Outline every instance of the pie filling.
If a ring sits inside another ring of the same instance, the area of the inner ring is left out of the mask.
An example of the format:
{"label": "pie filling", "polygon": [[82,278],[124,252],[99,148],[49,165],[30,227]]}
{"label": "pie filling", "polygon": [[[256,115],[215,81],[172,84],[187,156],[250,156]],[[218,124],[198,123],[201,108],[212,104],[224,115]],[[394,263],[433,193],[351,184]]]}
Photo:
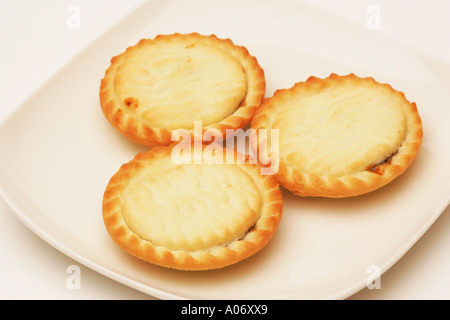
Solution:
{"label": "pie filling", "polygon": [[369,165],[366,170],[377,174],[381,176],[384,172],[386,165],[390,165],[391,163],[392,158],[397,154],[398,150],[391,155],[381,162],[374,165]]}
{"label": "pie filling", "polygon": [[169,159],[156,159],[153,164],[139,173],[126,188],[121,205],[124,218],[130,229],[140,237],[150,242],[156,246],[162,246],[172,250],[181,250],[188,251],[205,250],[218,246],[225,246],[237,240],[241,239],[254,227],[260,216],[261,199],[259,190],[250,176],[236,165],[176,165]]}

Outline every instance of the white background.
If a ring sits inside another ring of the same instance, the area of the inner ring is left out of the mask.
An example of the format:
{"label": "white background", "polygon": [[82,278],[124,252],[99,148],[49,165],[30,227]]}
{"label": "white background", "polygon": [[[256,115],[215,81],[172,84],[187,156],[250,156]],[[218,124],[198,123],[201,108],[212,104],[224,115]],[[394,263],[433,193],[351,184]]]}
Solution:
{"label": "white background", "polygon": [[[81,50],[144,0],[43,0],[39,1],[25,0],[6,1],[0,0],[0,37],[1,41],[0,60],[0,122],[19,106],[21,102]],[[18,220],[6,205],[0,200],[0,299],[152,299],[152,297],[113,281],[81,265],[50,246],[34,234]],[[380,10],[380,32],[427,52],[450,63],[450,0],[372,0],[304,0],[366,27],[370,13],[366,9],[375,4]],[[350,299],[450,299],[450,208],[446,209],[438,220],[404,257],[381,277],[381,290],[364,289]],[[70,289],[67,285],[69,274],[65,271],[72,265],[80,266],[81,273],[81,289]],[[67,23],[72,13],[68,10],[72,4],[80,8],[80,29],[68,28]],[[2,149],[2,156],[8,151]]]}

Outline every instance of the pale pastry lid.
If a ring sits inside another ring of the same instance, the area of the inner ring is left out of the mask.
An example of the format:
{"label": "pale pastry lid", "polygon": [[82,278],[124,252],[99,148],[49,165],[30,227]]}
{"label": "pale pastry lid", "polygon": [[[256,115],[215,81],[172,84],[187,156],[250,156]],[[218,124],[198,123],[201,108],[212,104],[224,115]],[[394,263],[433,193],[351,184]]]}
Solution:
{"label": "pale pastry lid", "polygon": [[151,127],[173,129],[181,128],[192,129],[195,121],[201,121],[205,126],[218,122],[232,114],[240,105],[246,95],[246,84],[245,73],[240,63],[230,54],[216,47],[210,46],[204,43],[195,43],[192,39],[184,38],[177,41],[151,41],[143,42],[138,46],[133,47],[121,58],[120,65],[115,73],[114,90],[117,99],[124,109]]}

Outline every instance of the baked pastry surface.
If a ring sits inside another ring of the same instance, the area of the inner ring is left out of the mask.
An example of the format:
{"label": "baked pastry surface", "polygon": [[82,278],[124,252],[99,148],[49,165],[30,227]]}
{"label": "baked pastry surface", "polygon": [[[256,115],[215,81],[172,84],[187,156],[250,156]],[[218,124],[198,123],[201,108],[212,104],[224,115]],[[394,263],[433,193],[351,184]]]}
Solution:
{"label": "baked pastry surface", "polygon": [[257,130],[262,128],[279,130],[279,169],[277,174],[280,184],[299,196],[346,197],[360,195],[374,190],[388,183],[405,171],[415,157],[420,147],[422,139],[422,123],[415,103],[410,103],[402,92],[394,90],[390,85],[378,83],[372,78],[361,78],[352,74],[345,76],[331,75],[323,80],[312,76],[306,82],[299,82],[291,88],[276,91],[272,97],[265,100],[253,117],[252,128]]}
{"label": "baked pastry surface", "polygon": [[216,129],[224,136],[226,129],[234,129],[243,128],[250,120],[256,108],[260,105],[265,93],[265,83],[264,72],[256,60],[245,47],[235,45],[231,40],[191,33],[183,34],[160,35],[152,39],[144,39],[112,59],[100,86],[100,103],[104,114],[111,124],[129,139],[148,146],[167,145],[171,143],[171,133],[177,129],[186,129],[192,131],[195,121],[202,121],[203,130]]}
{"label": "baked pastry surface", "polygon": [[[122,249],[139,258],[154,264],[170,268],[185,270],[203,270],[221,268],[247,258],[263,248],[273,236],[281,218],[282,212],[282,196],[275,176],[261,176],[259,165],[247,162],[237,164],[239,154],[234,150],[230,153],[206,152],[207,147],[203,145],[203,160],[202,164],[188,163],[179,163],[173,159],[173,146],[155,147],[147,152],[139,154],[130,162],[123,165],[111,179],[104,193],[103,206],[103,217],[106,228],[112,238]],[[225,150],[218,146],[216,150]]]}

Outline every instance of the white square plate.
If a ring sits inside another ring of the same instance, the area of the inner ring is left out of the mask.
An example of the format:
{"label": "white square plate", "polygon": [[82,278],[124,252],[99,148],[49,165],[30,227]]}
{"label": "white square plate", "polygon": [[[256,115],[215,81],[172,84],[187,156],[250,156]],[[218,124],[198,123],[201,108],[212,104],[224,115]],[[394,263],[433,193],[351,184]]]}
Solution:
{"label": "white square plate", "polygon": [[[27,226],[51,245],[83,264],[111,278],[156,297],[166,299],[343,299],[363,288],[374,266],[383,274],[416,242],[438,217],[450,201],[450,115],[448,105],[450,98],[450,66],[417,50],[324,12],[294,1],[244,1],[148,1],[84,50],[45,84],[2,124],[0,131],[0,190],[3,197]],[[339,200],[303,198],[284,192],[284,214],[276,235],[265,249],[249,259],[224,269],[204,272],[184,272],[166,269],[148,264],[126,254],[114,244],[104,228],[101,211],[103,191],[110,178],[122,164],[147,148],[128,141],[111,127],[101,112],[98,95],[99,83],[112,57],[140,39],[173,32],[212,34],[233,40],[236,44],[245,46],[256,57],[265,71],[268,97],[277,89],[286,88],[311,76],[324,77],[332,73],[371,76],[405,93],[408,99],[417,103],[424,125],[424,141],[419,155],[406,173],[381,190],[359,197]]]}

